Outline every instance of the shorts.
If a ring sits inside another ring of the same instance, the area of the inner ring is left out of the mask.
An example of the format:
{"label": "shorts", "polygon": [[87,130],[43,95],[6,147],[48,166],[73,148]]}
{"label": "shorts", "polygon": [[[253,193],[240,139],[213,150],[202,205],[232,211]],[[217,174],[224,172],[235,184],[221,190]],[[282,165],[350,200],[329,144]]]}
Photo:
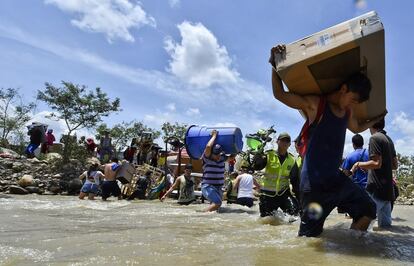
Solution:
{"label": "shorts", "polygon": [[103,181],[102,188],[102,199],[107,199],[108,197],[113,196],[118,197],[121,193],[121,191],[117,183],[117,181]]}
{"label": "shorts", "polygon": [[220,205],[221,207],[222,201],[222,194],[223,194],[222,190],[222,186],[218,186],[207,184],[202,184],[201,191],[202,189],[202,195],[211,202],[217,205]]}
{"label": "shorts", "polygon": [[253,198],[245,197],[240,197],[242,198],[237,198],[236,204],[240,204],[239,205],[250,207],[249,208],[253,206]]}
{"label": "shorts", "polygon": [[[328,191],[315,191],[302,193],[301,200],[303,212],[301,218],[301,222],[298,234],[300,236],[315,237],[320,235],[323,231],[324,222],[327,217],[334,208],[337,207],[347,213],[353,218],[354,222],[365,216],[375,220],[376,216],[376,208],[375,204],[367,192],[354,183],[349,179],[344,179],[344,181]],[[310,203],[318,203],[322,209],[322,211],[319,215],[315,215],[312,210],[307,209]]]}
{"label": "shorts", "polygon": [[299,215],[299,207],[296,200],[295,200],[288,189],[282,194],[274,197],[270,196],[262,195],[260,197],[259,208],[261,217],[272,216],[277,209],[279,208],[284,212],[290,215]]}
{"label": "shorts", "polygon": [[90,193],[97,194],[98,192],[98,186],[94,183],[86,183],[82,186],[81,191],[83,193]]}

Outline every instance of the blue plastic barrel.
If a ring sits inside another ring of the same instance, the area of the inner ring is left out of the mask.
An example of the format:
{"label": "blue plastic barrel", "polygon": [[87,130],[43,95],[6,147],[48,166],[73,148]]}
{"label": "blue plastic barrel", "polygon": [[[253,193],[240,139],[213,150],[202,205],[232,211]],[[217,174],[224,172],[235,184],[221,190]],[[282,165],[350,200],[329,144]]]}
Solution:
{"label": "blue plastic barrel", "polygon": [[242,133],[240,129],[236,127],[209,127],[193,125],[188,128],[186,133],[185,140],[186,150],[189,156],[193,159],[200,159],[204,151],[207,144],[211,137],[211,132],[214,130],[218,131],[218,135],[216,139],[215,144],[219,144],[222,146],[224,153],[229,154],[235,154],[241,152],[243,147],[243,137]]}

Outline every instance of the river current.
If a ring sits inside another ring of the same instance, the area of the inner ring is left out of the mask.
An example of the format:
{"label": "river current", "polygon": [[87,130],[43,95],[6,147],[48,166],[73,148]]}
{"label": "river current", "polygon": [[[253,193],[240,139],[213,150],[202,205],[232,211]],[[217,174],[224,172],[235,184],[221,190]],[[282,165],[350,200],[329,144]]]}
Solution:
{"label": "river current", "polygon": [[207,204],[196,204],[188,206],[180,206],[169,200],[163,203],[156,201],[118,201],[114,199],[109,202],[80,200],[75,197],[63,196],[12,196],[0,195],[0,265],[250,265],[414,265],[414,227],[413,206],[396,206],[393,213],[393,229],[379,232],[374,222],[367,233],[356,232],[348,229],[351,221],[334,210],[326,221],[324,234],[318,238],[307,238],[297,237],[299,222],[280,213],[271,219],[260,220],[257,203],[252,209],[235,205],[224,205],[219,213],[202,213]]}

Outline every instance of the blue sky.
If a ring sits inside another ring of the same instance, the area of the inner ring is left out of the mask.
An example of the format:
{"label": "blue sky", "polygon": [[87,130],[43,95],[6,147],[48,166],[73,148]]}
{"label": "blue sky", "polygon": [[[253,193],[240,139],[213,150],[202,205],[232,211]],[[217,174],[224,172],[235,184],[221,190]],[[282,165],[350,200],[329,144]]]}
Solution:
{"label": "blue sky", "polygon": [[[123,111],[106,119],[108,124],[137,119],[153,127],[158,127],[165,121],[216,126],[239,126],[245,134],[274,124],[279,132],[287,131],[293,136],[297,135],[303,122],[298,112],[288,109],[274,99],[271,91],[270,68],[267,62],[270,48],[277,43],[288,43],[371,10],[377,11],[384,24],[386,35],[387,124],[388,133],[395,141],[399,153],[414,154],[414,112],[412,106],[411,90],[414,55],[412,48],[414,23],[411,18],[414,5],[413,1],[359,1],[358,5],[352,0],[251,1],[243,0],[224,1],[212,0],[38,0],[1,0],[0,6],[0,87],[18,87],[27,101],[33,101],[37,90],[44,88],[44,82],[50,82],[57,86],[63,80],[86,85],[91,88],[101,87],[112,97],[120,97]],[[35,115],[36,120],[42,120],[49,109],[39,101]],[[59,134],[65,127],[59,122],[49,122]],[[349,140],[352,135],[348,134],[346,152],[351,150]],[[363,137],[368,138],[370,133],[365,132]]]}

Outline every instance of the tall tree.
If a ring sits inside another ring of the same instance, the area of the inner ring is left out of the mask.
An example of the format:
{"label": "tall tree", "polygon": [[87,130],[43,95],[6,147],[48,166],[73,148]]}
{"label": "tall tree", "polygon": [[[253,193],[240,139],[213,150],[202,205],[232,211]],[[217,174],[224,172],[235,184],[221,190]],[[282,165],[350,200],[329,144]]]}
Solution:
{"label": "tall tree", "polygon": [[51,107],[56,112],[51,115],[65,121],[68,131],[68,132],[64,140],[65,148],[64,146],[63,157],[64,162],[68,162],[71,146],[70,136],[73,132],[82,128],[94,128],[101,122],[103,117],[105,117],[114,112],[120,111],[120,102],[119,97],[112,101],[99,87],[94,90],[90,90],[84,85],[76,85],[70,82],[62,81],[62,87],[56,87],[49,83],[45,83],[45,91],[38,90],[37,99],[43,101]]}
{"label": "tall tree", "polygon": [[30,114],[35,107],[35,103],[30,103],[24,104],[21,96],[18,91],[18,89],[12,88],[5,89],[1,88],[0,91],[0,112],[1,144],[7,144],[10,133],[16,133],[21,130],[25,123],[27,123],[31,118]]}
{"label": "tall tree", "polygon": [[175,137],[177,138],[182,142],[184,142],[185,136],[186,130],[187,132],[188,125],[184,123],[180,123],[176,122],[173,124],[169,122],[166,122],[162,124],[163,138],[164,142],[167,138],[171,137]]}

